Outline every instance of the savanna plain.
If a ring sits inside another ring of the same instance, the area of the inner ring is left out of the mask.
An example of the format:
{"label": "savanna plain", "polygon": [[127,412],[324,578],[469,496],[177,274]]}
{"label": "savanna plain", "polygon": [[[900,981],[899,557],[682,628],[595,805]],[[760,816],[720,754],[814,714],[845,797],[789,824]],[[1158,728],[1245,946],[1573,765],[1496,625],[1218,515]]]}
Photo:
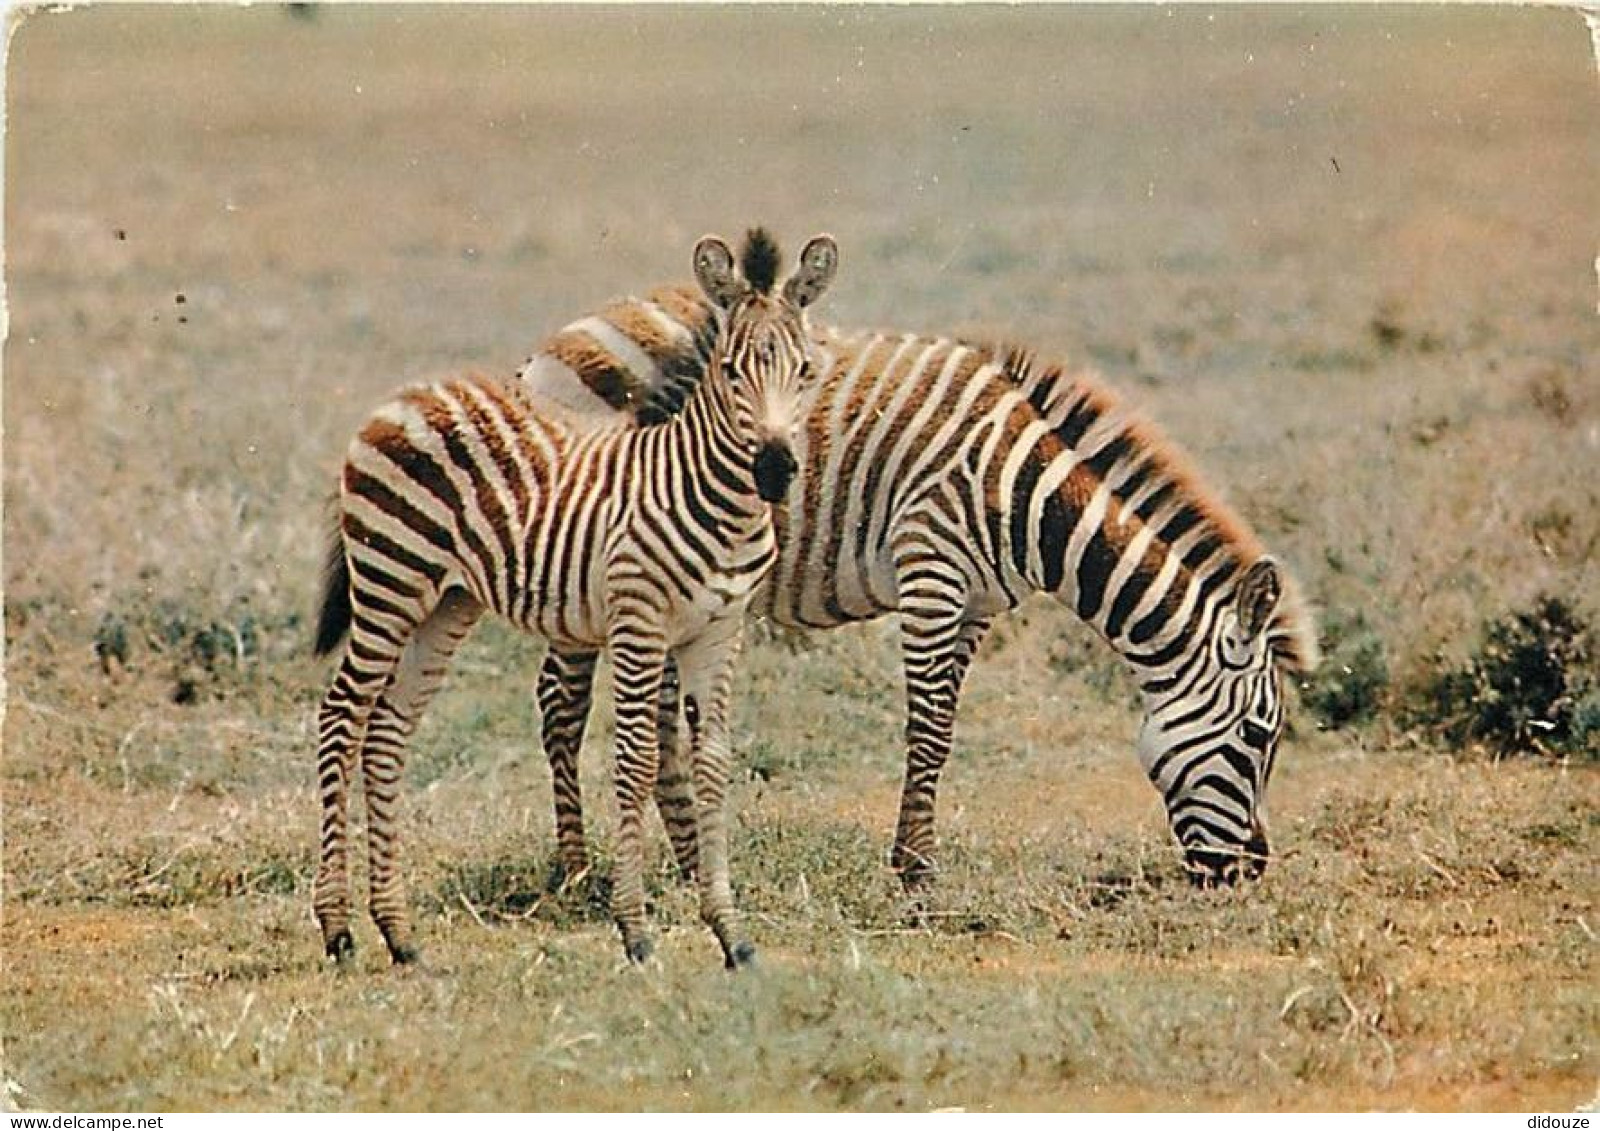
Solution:
{"label": "savanna plain", "polygon": [[[1588,32],[1577,13],[1537,8],[714,9],[114,6],[15,16],[7,80],[4,402],[3,1102],[52,1109],[863,1108],[1567,1108],[1593,1102],[1600,1070],[1595,964],[1599,831],[1592,629],[1600,610],[1600,324],[1595,313],[1600,126]],[[312,717],[330,672],[309,655],[330,495],[347,437],[396,385],[467,368],[509,375],[546,333],[611,297],[686,277],[695,238],[769,223],[791,248],[819,229],[838,237],[843,263],[818,316],[837,323],[1011,338],[1103,377],[1159,422],[1295,574],[1319,608],[1328,664],[1296,692],[1270,795],[1273,864],[1247,891],[1191,891],[1133,747],[1138,705],[1128,676],[1067,610],[1037,599],[1001,621],[972,672],[940,798],[941,876],[917,915],[886,866],[901,769],[902,694],[893,620],[804,638],[755,625],[737,685],[734,880],[762,961],[731,977],[653,832],[654,961],[629,968],[601,900],[609,840],[607,712],[592,727],[584,764],[597,866],[589,881],[552,892],[550,788],[531,691],[543,645],[489,624],[472,637],[412,746],[406,865],[427,965],[396,971],[364,918],[353,969],[327,965],[309,909],[317,822]],[[1484,627],[1553,602],[1560,613],[1565,704],[1521,711],[1506,729],[1459,718],[1490,693],[1487,666],[1512,645]]]}

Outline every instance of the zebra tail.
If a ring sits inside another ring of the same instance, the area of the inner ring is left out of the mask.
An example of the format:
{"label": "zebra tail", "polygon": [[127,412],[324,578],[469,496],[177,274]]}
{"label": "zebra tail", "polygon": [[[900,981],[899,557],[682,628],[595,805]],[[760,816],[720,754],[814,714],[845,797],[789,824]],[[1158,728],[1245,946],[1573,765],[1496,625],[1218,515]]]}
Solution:
{"label": "zebra tail", "polygon": [[336,526],[331,539],[324,571],[324,587],[314,648],[315,656],[322,657],[329,655],[342,641],[349,630],[352,617],[352,608],[350,598],[350,573],[341,535]]}

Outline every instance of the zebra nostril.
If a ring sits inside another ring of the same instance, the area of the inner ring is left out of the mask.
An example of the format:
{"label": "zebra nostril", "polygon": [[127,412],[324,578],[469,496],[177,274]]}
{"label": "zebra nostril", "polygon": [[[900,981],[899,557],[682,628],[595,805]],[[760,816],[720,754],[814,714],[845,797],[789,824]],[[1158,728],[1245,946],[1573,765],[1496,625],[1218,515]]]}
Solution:
{"label": "zebra nostril", "polygon": [[1264,830],[1257,826],[1251,838],[1244,847],[1240,862],[1241,870],[1243,878],[1250,881],[1258,880],[1265,872],[1270,856],[1270,848]]}
{"label": "zebra nostril", "polygon": [[1216,850],[1199,847],[1190,847],[1185,852],[1185,868],[1191,882],[1196,886],[1202,888],[1210,888],[1229,882],[1228,871],[1229,856]]}
{"label": "zebra nostril", "polygon": [[754,459],[752,467],[759,496],[764,502],[777,503],[783,499],[798,469],[798,464],[787,446],[770,441],[761,446]]}

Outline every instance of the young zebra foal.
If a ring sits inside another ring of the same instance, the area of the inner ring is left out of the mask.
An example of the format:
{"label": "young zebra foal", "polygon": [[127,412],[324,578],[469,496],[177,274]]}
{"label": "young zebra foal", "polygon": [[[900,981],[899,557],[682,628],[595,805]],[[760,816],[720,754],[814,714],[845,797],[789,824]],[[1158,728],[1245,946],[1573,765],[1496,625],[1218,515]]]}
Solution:
{"label": "young zebra foal", "polygon": [[613,910],[628,957],[640,962],[653,948],[645,926],[642,819],[660,761],[655,707],[667,658],[675,659],[694,723],[693,796],[699,842],[702,915],[715,933],[731,968],[755,956],[732,908],[724,801],[729,768],[728,705],[731,671],[750,594],[774,560],[775,542],[769,505],[783,498],[797,467],[792,453],[802,394],[814,371],[806,309],[828,287],[837,266],[837,245],[826,235],[810,240],[783,288],[774,287],[781,256],[761,229],[748,235],[739,270],[726,243],[709,235],[694,248],[695,277],[717,310],[718,338],[708,375],[677,417],[649,428],[575,429],[556,411],[540,408],[516,382],[467,377],[409,390],[374,413],[351,444],[344,468],[316,651],[326,655],[348,634],[344,655],[318,715],[321,840],[314,904],[328,954],[341,961],[352,953],[347,862],[348,787],[359,763],[368,807],[371,911],[396,963],[417,959],[396,857],[398,796],[406,743],[460,643],[486,608],[568,650],[609,649],[615,675],[617,834]]}

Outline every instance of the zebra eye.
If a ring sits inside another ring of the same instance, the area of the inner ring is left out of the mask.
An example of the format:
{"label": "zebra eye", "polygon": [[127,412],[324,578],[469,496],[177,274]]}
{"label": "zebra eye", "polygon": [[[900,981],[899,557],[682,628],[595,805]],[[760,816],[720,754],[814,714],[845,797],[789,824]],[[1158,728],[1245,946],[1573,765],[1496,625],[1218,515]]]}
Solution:
{"label": "zebra eye", "polygon": [[1256,750],[1265,751],[1271,740],[1271,730],[1252,719],[1247,719],[1240,723],[1238,730],[1239,736],[1247,745]]}
{"label": "zebra eye", "polygon": [[741,374],[735,366],[734,359],[730,356],[724,356],[719,361],[719,365],[722,371],[730,382],[736,383],[740,380]]}

